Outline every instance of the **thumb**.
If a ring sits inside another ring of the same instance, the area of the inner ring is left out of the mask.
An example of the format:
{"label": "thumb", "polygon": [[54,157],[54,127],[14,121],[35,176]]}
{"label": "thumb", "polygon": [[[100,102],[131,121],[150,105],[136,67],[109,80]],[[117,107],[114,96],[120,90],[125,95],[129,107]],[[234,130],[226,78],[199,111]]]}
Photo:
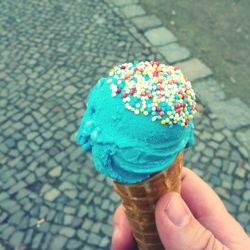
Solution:
{"label": "thumb", "polygon": [[195,250],[208,249],[219,249],[225,249],[221,242],[218,241],[211,232],[202,226],[194,217],[188,207],[184,201],[178,193],[171,192],[164,195],[158,202],[156,208],[156,223],[159,235],[163,244],[166,249],[176,250],[191,249]]}

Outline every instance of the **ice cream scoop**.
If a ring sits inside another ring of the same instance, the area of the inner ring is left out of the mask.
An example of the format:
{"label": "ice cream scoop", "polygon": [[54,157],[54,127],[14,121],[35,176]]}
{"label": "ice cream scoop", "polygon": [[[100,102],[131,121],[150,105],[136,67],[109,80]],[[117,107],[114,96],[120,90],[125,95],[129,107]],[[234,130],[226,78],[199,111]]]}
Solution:
{"label": "ice cream scoop", "polygon": [[77,132],[76,137],[78,142],[82,147],[84,151],[92,152],[95,167],[104,175],[109,177],[121,183],[138,183],[148,178],[153,174],[162,170],[173,163],[177,156],[183,149],[192,145],[194,141],[192,117],[195,111],[195,95],[189,80],[184,76],[179,68],[162,64],[158,62],[135,62],[133,63],[127,63],[114,67],[106,78],[100,79],[90,92],[88,98],[86,111],[83,116],[80,127]]}

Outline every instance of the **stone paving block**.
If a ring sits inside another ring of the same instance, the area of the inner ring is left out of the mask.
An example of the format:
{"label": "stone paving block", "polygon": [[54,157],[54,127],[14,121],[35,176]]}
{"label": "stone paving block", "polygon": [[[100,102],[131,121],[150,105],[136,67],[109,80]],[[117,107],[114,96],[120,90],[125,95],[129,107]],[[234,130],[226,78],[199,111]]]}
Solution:
{"label": "stone paving block", "polygon": [[228,128],[233,130],[242,128],[244,126],[250,125],[250,120],[248,115],[250,111],[249,107],[245,104],[238,98],[234,98],[229,100],[210,103],[210,107],[211,111],[217,115],[217,117],[222,117],[224,122],[227,127]]}
{"label": "stone paving block", "polygon": [[[0,188],[0,243],[5,244],[13,235],[20,239],[23,235],[14,234],[20,230],[24,233],[22,243],[29,248],[42,250],[81,249],[108,249],[111,244],[112,225],[111,225],[113,212],[121,200],[112,189],[112,181],[97,173],[90,158],[82,152],[75,139],[75,133],[86,105],[86,95],[93,84],[101,77],[105,75],[113,65],[127,61],[140,60],[154,60],[165,61],[164,56],[152,47],[160,48],[175,46],[176,39],[171,32],[163,28],[161,22],[154,16],[146,16],[138,4],[139,0],[111,0],[117,5],[109,4],[109,0],[101,1],[74,1],[70,5],[67,0],[50,1],[50,8],[41,8],[31,5],[24,6],[23,0],[0,1],[0,11],[6,8],[5,15],[12,15],[12,5],[16,6],[16,20],[20,19],[24,25],[19,25],[14,19],[0,27],[0,34],[4,38],[0,48],[1,60],[0,69],[5,72],[4,81],[2,85],[0,103],[0,124],[3,131],[0,136],[0,163],[1,167]],[[250,208],[248,204],[250,184],[244,180],[250,177],[250,166],[245,162],[247,154],[241,136],[234,137],[234,133],[224,127],[216,115],[211,115],[204,106],[196,121],[197,148],[193,146],[185,162],[191,164],[195,171],[211,184],[215,185],[229,208],[240,220],[247,230],[246,210]],[[215,88],[214,83],[202,82],[212,78],[201,79],[200,92],[204,93],[207,87]],[[113,11],[117,13],[125,9],[131,18],[122,18],[120,14],[113,16]],[[37,227],[38,218],[45,218],[45,223]],[[37,17],[30,23],[27,12]],[[241,130],[247,138],[249,127]],[[150,34],[151,43],[141,33]],[[212,95],[218,97],[219,92],[217,88]],[[198,78],[204,76],[198,68]],[[176,52],[183,57],[180,47]],[[55,16],[54,8],[60,9]],[[18,46],[9,47],[13,42]],[[137,10],[129,11],[137,5]],[[25,12],[17,11],[25,7]],[[155,36],[151,35],[156,29]],[[101,16],[96,12],[101,11]]]}
{"label": "stone paving block", "polygon": [[81,249],[82,247],[82,242],[74,239],[70,239],[67,245],[67,249],[71,250],[72,249]]}
{"label": "stone paving block", "polygon": [[62,171],[62,167],[60,166],[58,166],[56,167],[49,172],[49,175],[52,177],[59,177],[60,176]]}
{"label": "stone paving block", "polygon": [[236,136],[239,140],[240,141],[244,143],[250,153],[250,129],[244,129],[246,130],[238,131],[237,130]]}
{"label": "stone paving block", "polygon": [[164,27],[160,27],[158,28],[152,29],[145,32],[145,35],[146,37],[153,46],[154,47],[163,46],[173,42],[176,42],[177,40],[177,39],[170,30],[169,30]]}
{"label": "stone paving block", "polygon": [[64,93],[67,93],[71,95],[75,94],[77,92],[77,88],[75,86],[71,85],[69,86],[67,86],[64,91],[66,92]]}
{"label": "stone paving block", "polygon": [[212,78],[207,78],[209,79],[205,79],[195,82],[192,84],[194,89],[196,93],[196,96],[200,99],[202,103],[207,104],[208,107],[210,107],[210,103],[211,103],[215,101],[223,100],[225,98],[225,94],[223,90],[221,89],[216,80]]}
{"label": "stone paving block", "polygon": [[128,5],[126,6],[125,6],[121,8],[121,12],[128,18],[130,18],[138,16],[142,16],[146,14],[145,10],[139,5]]}
{"label": "stone paving block", "polygon": [[136,4],[140,1],[138,0],[111,0],[115,5],[120,6],[128,5],[135,4]]}
{"label": "stone paving block", "polygon": [[212,72],[210,68],[209,68],[197,58],[193,58],[193,59],[179,63],[177,65],[189,79],[191,82],[200,79],[207,77],[212,75]]}
{"label": "stone paving block", "polygon": [[60,234],[65,236],[68,237],[72,237],[75,233],[75,229],[68,227],[61,227],[60,231],[59,232]]}
{"label": "stone paving block", "polygon": [[51,190],[46,193],[45,192],[44,198],[49,201],[53,201],[60,195],[60,191],[54,188],[51,189]]}
{"label": "stone paving block", "polygon": [[64,247],[67,241],[67,238],[63,236],[59,235],[57,235],[54,237],[53,238],[49,246],[49,249],[47,250],[54,250],[59,249],[57,250],[64,249]]}
{"label": "stone paving block", "polygon": [[37,233],[33,239],[32,244],[32,249],[38,249],[42,240],[43,236],[43,234],[41,233],[38,234]]}
{"label": "stone paving block", "polygon": [[14,232],[9,241],[9,242],[12,246],[17,247],[22,243],[24,236],[24,232],[21,232],[18,231]]}
{"label": "stone paving block", "polygon": [[172,43],[165,46],[159,47],[158,50],[165,58],[168,63],[171,64],[171,65],[176,63],[187,59],[190,57],[190,53],[189,50],[184,47],[182,47],[177,43]]}
{"label": "stone paving block", "polygon": [[160,19],[158,19],[155,15],[151,15],[149,16],[145,16],[135,17],[131,19],[131,22],[134,23],[138,30],[143,31],[145,31],[149,29],[155,28],[162,25],[162,23]]}

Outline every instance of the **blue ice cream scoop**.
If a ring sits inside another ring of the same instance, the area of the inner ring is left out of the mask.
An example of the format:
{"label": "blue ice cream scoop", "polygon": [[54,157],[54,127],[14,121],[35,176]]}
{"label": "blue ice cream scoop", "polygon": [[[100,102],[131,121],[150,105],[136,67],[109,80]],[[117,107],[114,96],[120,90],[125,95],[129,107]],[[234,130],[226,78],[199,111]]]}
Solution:
{"label": "blue ice cream scoop", "polygon": [[108,77],[100,79],[90,92],[88,97],[87,108],[84,114],[79,128],[76,134],[77,141],[85,152],[92,152],[95,167],[104,175],[109,177],[121,183],[135,183],[140,182],[148,178],[153,174],[169,166],[175,159],[180,151],[194,143],[194,137],[193,132],[194,128],[192,120],[195,109],[195,94],[189,81],[183,75],[177,67],[168,66],[157,62],[135,62],[120,65],[112,69]]}

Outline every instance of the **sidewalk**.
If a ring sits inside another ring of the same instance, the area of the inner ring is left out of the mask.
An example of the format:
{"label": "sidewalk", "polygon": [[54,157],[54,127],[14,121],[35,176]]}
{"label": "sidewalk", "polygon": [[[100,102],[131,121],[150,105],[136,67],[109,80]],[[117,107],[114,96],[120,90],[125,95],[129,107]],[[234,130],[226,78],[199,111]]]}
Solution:
{"label": "sidewalk", "polygon": [[237,98],[226,100],[223,91],[219,89],[211,69],[190,54],[188,49],[182,47],[175,37],[156,17],[148,16],[136,0],[113,0],[114,4],[107,0],[79,0],[72,3],[65,0],[41,1],[37,3],[27,0],[25,6],[22,1],[14,0],[0,3],[0,17],[3,24],[0,28],[1,41],[0,48],[0,122],[1,126],[0,143],[0,165],[1,169],[0,184],[0,249],[42,249],[46,250],[73,249],[110,249],[112,214],[119,202],[119,198],[112,190],[112,182],[97,173],[92,164],[91,157],[82,153],[75,140],[75,134],[85,107],[87,94],[92,85],[100,78],[106,75],[112,66],[120,63],[137,60],[158,60],[162,62],[179,65],[191,80],[200,100],[198,113],[195,119],[196,131],[196,145],[185,153],[185,164],[196,172],[212,186],[223,200],[228,209],[250,234],[250,223],[249,219],[250,207],[250,167],[249,162],[250,140],[250,121],[246,116],[249,112],[249,108]]}

